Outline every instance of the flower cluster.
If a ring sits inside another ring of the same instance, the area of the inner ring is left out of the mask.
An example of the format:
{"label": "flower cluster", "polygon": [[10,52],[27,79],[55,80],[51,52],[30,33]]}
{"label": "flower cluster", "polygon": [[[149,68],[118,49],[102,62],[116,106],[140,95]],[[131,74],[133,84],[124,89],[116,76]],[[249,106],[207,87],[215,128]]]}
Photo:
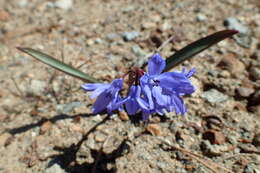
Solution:
{"label": "flower cluster", "polygon": [[129,115],[133,115],[140,111],[142,112],[143,120],[147,120],[150,114],[156,113],[164,115],[165,111],[170,112],[174,111],[178,114],[184,115],[187,110],[183,101],[182,96],[186,94],[191,94],[196,90],[189,79],[195,72],[194,68],[187,72],[184,68],[182,71],[166,72],[162,73],[166,65],[165,60],[159,55],[161,54],[156,53],[149,59],[148,64],[148,71],[147,73],[142,70],[138,68],[133,68],[133,70],[129,72],[129,84],[128,95],[124,98],[121,97],[119,92],[123,87],[123,78],[113,80],[111,84],[103,84],[99,83],[93,84],[85,84],[81,87],[86,91],[93,91],[91,98],[97,98],[93,106],[93,114],[99,113],[106,110],[109,114],[110,113],[115,110],[122,111],[124,107]]}

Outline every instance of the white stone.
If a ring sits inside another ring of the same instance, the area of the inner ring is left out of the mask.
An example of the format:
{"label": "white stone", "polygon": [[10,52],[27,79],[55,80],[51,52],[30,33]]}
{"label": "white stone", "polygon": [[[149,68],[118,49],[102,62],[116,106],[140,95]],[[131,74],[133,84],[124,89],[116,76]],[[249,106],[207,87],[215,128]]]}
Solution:
{"label": "white stone", "polygon": [[70,9],[73,5],[73,0],[59,0],[55,2],[55,7],[56,7],[66,10]]}
{"label": "white stone", "polygon": [[36,95],[41,95],[44,91],[47,86],[46,82],[44,81],[36,80],[32,80],[31,83],[30,89],[32,89],[27,92],[31,92]]}
{"label": "white stone", "polygon": [[45,170],[45,173],[65,173],[65,172],[58,164],[54,164],[54,165],[50,167]]}

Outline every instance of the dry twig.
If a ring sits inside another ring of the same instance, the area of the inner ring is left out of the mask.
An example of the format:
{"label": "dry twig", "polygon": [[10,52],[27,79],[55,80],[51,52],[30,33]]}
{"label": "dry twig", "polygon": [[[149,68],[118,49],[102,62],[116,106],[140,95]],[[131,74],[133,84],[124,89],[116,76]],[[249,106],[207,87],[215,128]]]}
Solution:
{"label": "dry twig", "polygon": [[229,156],[223,158],[222,160],[228,160],[234,158],[240,157],[245,156],[243,157],[250,156],[251,157],[256,155],[253,153],[239,153],[237,154],[236,154]]}
{"label": "dry twig", "polygon": [[15,87],[17,90],[19,94],[17,95],[20,96],[22,98],[24,98],[25,97],[22,91],[19,87],[17,83],[14,78],[15,77],[11,77],[11,79],[13,82],[15,86]]}
{"label": "dry twig", "polygon": [[214,162],[210,160],[203,158],[203,156],[193,153],[191,151],[178,147],[175,146],[170,144],[169,142],[165,141],[162,139],[160,139],[163,143],[171,147],[171,149],[177,150],[183,152],[181,153],[185,154],[191,158],[196,160],[203,165],[209,169],[213,172],[215,173],[219,173],[221,172],[217,169],[219,168],[225,171],[226,172],[230,173],[234,173],[234,172]]}

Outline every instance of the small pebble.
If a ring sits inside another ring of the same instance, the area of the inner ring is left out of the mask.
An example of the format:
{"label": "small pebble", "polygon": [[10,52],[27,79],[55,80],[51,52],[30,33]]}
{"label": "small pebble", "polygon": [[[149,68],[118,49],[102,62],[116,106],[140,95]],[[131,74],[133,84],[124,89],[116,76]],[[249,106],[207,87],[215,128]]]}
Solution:
{"label": "small pebble", "polygon": [[45,170],[44,173],[66,173],[66,171],[61,168],[59,164],[55,163],[55,164]]}
{"label": "small pebble", "polygon": [[3,10],[0,9],[0,21],[8,21],[10,19],[10,15],[7,11]]}
{"label": "small pebble", "polygon": [[206,21],[207,19],[207,17],[203,14],[199,13],[198,15],[197,13],[196,19],[197,17],[197,21],[202,22]]}
{"label": "small pebble", "polygon": [[251,76],[255,79],[258,80],[260,79],[260,68],[254,67],[252,66],[249,71]]}
{"label": "small pebble", "polygon": [[110,136],[106,141],[103,146],[103,152],[107,154],[111,153],[117,149],[121,143],[123,141],[121,141],[117,138],[113,136]]}
{"label": "small pebble", "polygon": [[104,133],[98,132],[95,134],[95,138],[96,142],[104,142],[105,141],[107,137]]}
{"label": "small pebble", "polygon": [[6,140],[12,136],[10,133],[4,133],[0,135],[0,146],[4,146],[6,141],[8,141]]}
{"label": "small pebble", "polygon": [[155,28],[156,27],[156,23],[150,22],[146,22],[142,24],[142,28],[144,29],[148,29]]}
{"label": "small pebble", "polygon": [[103,120],[101,116],[100,115],[100,114],[93,116],[92,120],[95,122],[101,122]]}
{"label": "small pebble", "polygon": [[97,44],[102,44],[103,42],[104,41],[100,38],[97,38],[93,41]]}
{"label": "small pebble", "polygon": [[166,31],[172,28],[172,24],[167,20],[164,20],[164,21],[161,27],[160,27],[162,31]]}
{"label": "small pebble", "polygon": [[18,5],[21,7],[26,7],[28,3],[28,0],[19,0]]}
{"label": "small pebble", "polygon": [[86,147],[90,148],[91,149],[95,149],[96,148],[96,144],[94,139],[90,137],[89,137],[87,141],[85,143]]}
{"label": "small pebble", "polygon": [[229,29],[234,29],[238,31],[239,31],[240,34],[248,34],[249,30],[249,28],[244,25],[237,19],[233,17],[229,17],[224,20],[224,25]]}
{"label": "small pebble", "polygon": [[252,94],[253,94],[255,90],[254,89],[254,88],[241,87],[237,89],[238,93],[240,97],[248,97]]}
{"label": "small pebble", "polygon": [[70,126],[70,131],[73,132],[78,132],[82,133],[85,131],[78,125],[73,124],[71,125]]}
{"label": "small pebble", "polygon": [[228,146],[224,145],[214,145],[210,144],[210,142],[208,140],[204,141],[206,140],[202,141],[201,145],[201,149],[205,155],[210,156],[210,157],[213,156],[220,156],[223,152],[228,150]]}
{"label": "small pebble", "polygon": [[72,8],[73,4],[73,0],[59,0],[54,3],[55,7],[61,8],[62,9],[67,10],[71,8]]}
{"label": "small pebble", "polygon": [[47,121],[43,123],[40,128],[40,134],[44,134],[51,128],[52,124],[52,122],[51,121]]}
{"label": "small pebble", "polygon": [[252,41],[252,39],[250,35],[250,29],[239,21],[239,20],[233,17],[229,17],[224,20],[224,25],[229,29],[236,30],[240,32],[233,37],[237,43],[243,47],[248,48],[250,48]]}
{"label": "small pebble", "polygon": [[255,165],[254,163],[248,163],[245,168],[243,172],[244,173],[260,173],[260,169],[259,165]]}
{"label": "small pebble", "polygon": [[111,33],[107,35],[106,38],[108,41],[116,41],[121,39],[119,38],[121,38],[119,34],[115,33]]}
{"label": "small pebble", "polygon": [[122,33],[122,37],[123,37],[125,41],[131,41],[137,38],[140,34],[140,33],[136,31],[132,31],[130,32],[124,32]]}
{"label": "small pebble", "polygon": [[243,73],[246,69],[245,65],[241,62],[237,56],[238,55],[232,54],[227,54],[226,56],[222,58],[218,65],[219,67],[228,71],[233,75],[236,76],[242,75],[240,74]]}
{"label": "small pebble", "polygon": [[209,102],[213,104],[216,103],[220,103],[226,101],[228,98],[228,96],[222,93],[215,89],[211,89],[207,91],[203,93],[202,93],[201,97],[205,99]]}
{"label": "small pebble", "polygon": [[202,136],[204,140],[205,139],[206,139],[210,141],[212,145],[213,144],[224,144],[226,140],[225,137],[222,132],[214,130],[208,130],[204,132]]}
{"label": "small pebble", "polygon": [[27,91],[28,93],[32,93],[36,95],[41,95],[44,91],[47,86],[47,85],[46,81],[37,80],[33,80],[32,79],[31,84]]}
{"label": "small pebble", "polygon": [[80,107],[84,104],[80,102],[75,101],[77,102],[72,102],[65,104],[57,104],[56,107],[56,111],[59,113],[69,113],[71,112],[76,108]]}
{"label": "small pebble", "polygon": [[149,124],[146,128],[146,130],[152,134],[152,135],[156,136],[160,136],[162,134],[161,127],[157,124]]}
{"label": "small pebble", "polygon": [[87,46],[91,46],[96,42],[92,39],[88,39],[86,42],[86,43]]}
{"label": "small pebble", "polygon": [[231,76],[229,71],[225,70],[224,70],[220,72],[219,75],[221,77],[225,78],[229,78]]}
{"label": "small pebble", "polygon": [[120,119],[124,121],[128,121],[129,119],[129,117],[127,113],[123,111],[120,111],[119,114]]}
{"label": "small pebble", "polygon": [[133,11],[135,8],[135,6],[128,6],[124,8],[123,7],[122,12],[127,13]]}

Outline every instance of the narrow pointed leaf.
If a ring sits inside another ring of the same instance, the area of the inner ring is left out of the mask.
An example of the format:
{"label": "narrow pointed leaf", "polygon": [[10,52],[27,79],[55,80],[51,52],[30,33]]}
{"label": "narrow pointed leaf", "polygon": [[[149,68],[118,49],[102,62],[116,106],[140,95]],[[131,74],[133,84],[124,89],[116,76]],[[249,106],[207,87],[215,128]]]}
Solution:
{"label": "narrow pointed leaf", "polygon": [[222,30],[224,31],[220,31],[213,34],[205,37],[194,42],[190,44],[178,51],[174,54],[170,56],[166,59],[166,67],[163,71],[167,71],[186,60],[197,54],[213,45],[226,38],[230,37],[235,34],[239,32],[235,30]]}
{"label": "narrow pointed leaf", "polygon": [[86,82],[99,82],[96,79],[80,71],[75,68],[64,63],[48,55],[36,50],[29,48],[22,48],[18,47],[17,49],[25,53],[30,55],[40,61],[54,68],[63,72],[76,78],[78,78]]}

